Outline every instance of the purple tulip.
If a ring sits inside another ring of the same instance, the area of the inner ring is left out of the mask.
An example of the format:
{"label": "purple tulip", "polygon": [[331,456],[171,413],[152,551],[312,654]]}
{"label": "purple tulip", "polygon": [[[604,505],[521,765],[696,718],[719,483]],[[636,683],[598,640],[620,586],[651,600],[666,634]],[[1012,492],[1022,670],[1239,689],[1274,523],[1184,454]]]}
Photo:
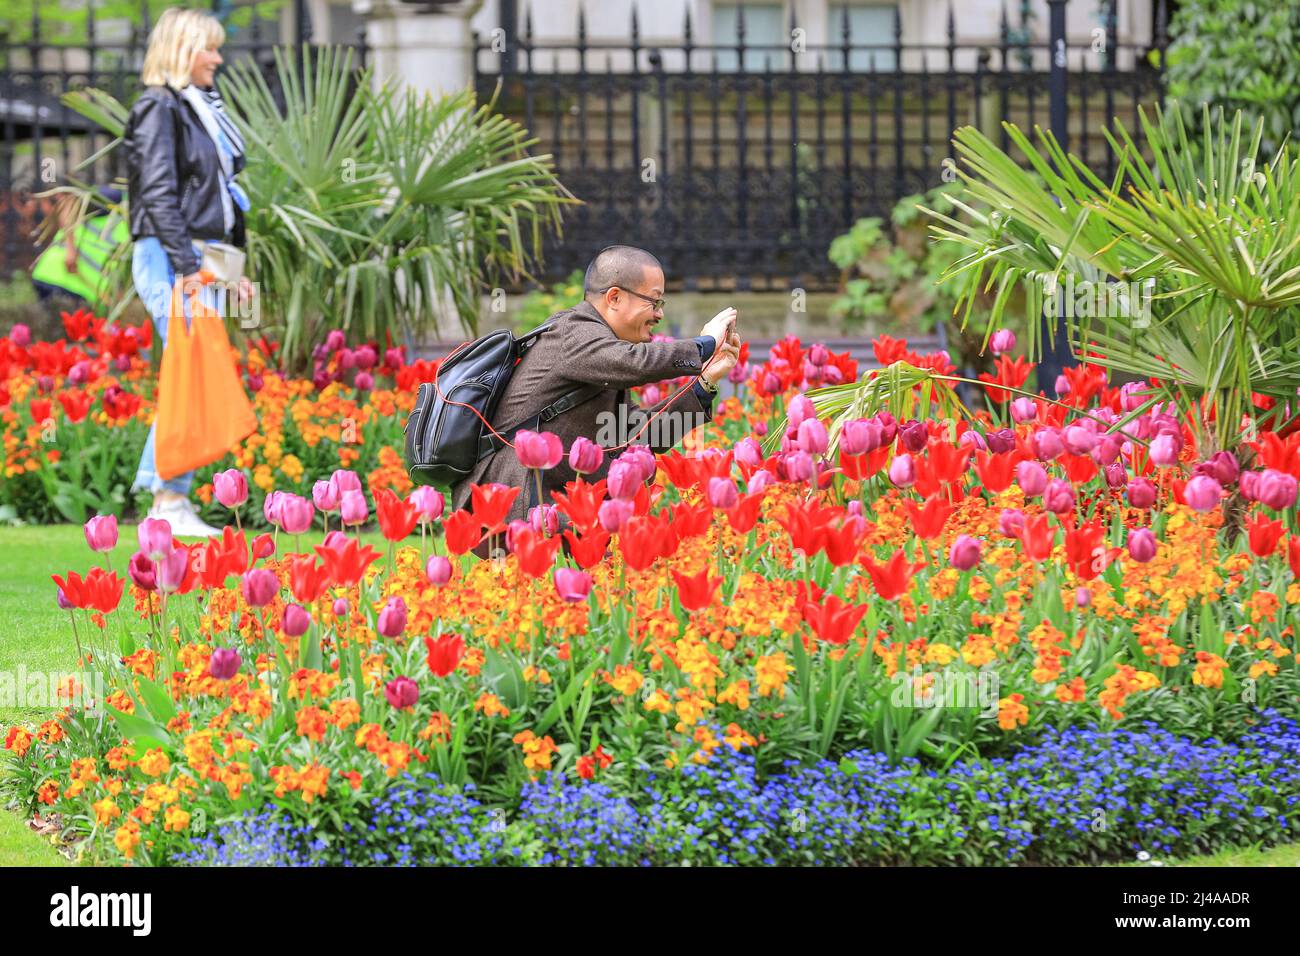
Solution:
{"label": "purple tulip", "polygon": [[1143,510],[1148,510],[1154,505],[1157,496],[1154,484],[1146,478],[1140,477],[1134,477],[1127,484],[1126,493],[1131,506]]}
{"label": "purple tulip", "polygon": [[1183,498],[1188,505],[1198,512],[1207,512],[1216,507],[1224,494],[1222,486],[1215,479],[1205,475],[1194,475],[1183,488]]}
{"label": "purple tulip", "polygon": [[1129,555],[1136,561],[1140,563],[1146,563],[1152,560],[1157,552],[1157,541],[1152,531],[1146,528],[1131,530],[1128,536],[1127,547]]}
{"label": "purple tulip", "polygon": [[285,607],[282,619],[282,629],[285,635],[291,637],[299,637],[307,631],[311,623],[310,614],[298,604],[290,603]]}
{"label": "purple tulip", "polygon": [[236,469],[229,469],[218,473],[213,476],[214,493],[218,501],[225,507],[232,510],[241,506],[247,501],[249,494],[249,489],[246,477],[242,470]]}
{"label": "purple tulip", "polygon": [[1026,496],[1034,496],[1042,494],[1047,485],[1047,472],[1039,462],[1026,460],[1021,462],[1017,465],[1016,474],[1017,482]]}
{"label": "purple tulip", "polygon": [[1072,485],[1064,479],[1051,479],[1047,484],[1043,492],[1043,504],[1045,509],[1057,514],[1062,514],[1070,512],[1075,508],[1075,495]]}
{"label": "purple tulip", "polygon": [[554,573],[555,586],[560,597],[567,602],[580,602],[586,600],[591,590],[593,582],[591,575],[584,571],[568,568],[557,568]]}
{"label": "purple tulip", "polygon": [[1227,451],[1219,451],[1208,459],[1197,464],[1194,470],[1196,474],[1203,474],[1215,479],[1223,486],[1227,487],[1236,482],[1240,473],[1240,467],[1235,455]]}
{"label": "purple tulip", "polygon": [[425,570],[427,579],[436,587],[441,587],[449,582],[453,574],[453,566],[446,556],[436,555],[429,558]]}
{"label": "purple tulip", "polygon": [[140,550],[151,559],[156,561],[164,557],[171,552],[173,544],[172,531],[169,522],[164,519],[145,518],[137,528],[137,536]]}
{"label": "purple tulip", "polygon": [[988,447],[986,439],[980,432],[973,428],[967,428],[960,436],[958,442],[959,446],[970,447],[975,450],[982,451],[986,451]]}
{"label": "purple tulip", "polygon": [[62,587],[56,587],[56,603],[59,608],[63,610],[72,610],[75,606],[68,600]]}
{"label": "purple tulip", "polygon": [[873,418],[882,428],[881,445],[887,445],[892,444],[897,436],[898,428],[898,424],[891,412],[881,410]]}
{"label": "purple tulip", "polygon": [[419,698],[419,691],[417,683],[413,680],[404,676],[399,676],[385,685],[385,698],[392,707],[399,710],[409,709],[415,706]]}
{"label": "purple tulip", "polygon": [[570,468],[579,475],[595,472],[601,467],[604,459],[604,448],[598,444],[583,436],[578,436],[571,445],[568,459]]}
{"label": "purple tulip", "polygon": [[156,572],[153,559],[142,551],[137,551],[132,557],[128,565],[128,573],[134,584],[146,591],[154,591],[156,587]]}
{"label": "purple tulip", "polygon": [[960,571],[969,571],[980,563],[982,549],[979,541],[965,534],[960,534],[954,541],[949,552],[949,559],[951,566]]}
{"label": "purple tulip", "polygon": [[391,596],[378,617],[377,630],[380,635],[389,638],[396,638],[402,634],[408,624],[408,613],[406,605],[402,598],[398,596]]}
{"label": "purple tulip", "polygon": [[242,664],[242,659],[239,651],[233,648],[221,647],[214,649],[210,657],[208,673],[210,677],[222,681],[227,681],[233,678],[238,672]]}
{"label": "purple tulip", "polygon": [[563,445],[558,436],[550,432],[534,432],[527,430],[521,430],[515,434],[514,449],[517,460],[524,468],[536,470],[548,470],[556,466],[564,457]]}
{"label": "purple tulip", "polygon": [[913,420],[905,423],[899,428],[899,436],[902,444],[906,451],[912,453],[917,453],[925,449],[929,439],[929,433],[925,423]]}
{"label": "purple tulip", "polygon": [[270,603],[279,591],[279,582],[275,574],[269,570],[262,568],[254,568],[244,574],[241,581],[241,592],[247,604],[254,607],[260,607]]}
{"label": "purple tulip", "polygon": [[83,528],[86,541],[90,549],[95,552],[102,553],[110,552],[117,546],[119,531],[116,517],[112,515],[103,516],[98,515],[88,520]]}
{"label": "purple tulip", "polygon": [[985,437],[989,452],[995,454],[1001,454],[1014,450],[1016,446],[1015,433],[1010,429],[1005,428],[1000,430],[988,432]]}

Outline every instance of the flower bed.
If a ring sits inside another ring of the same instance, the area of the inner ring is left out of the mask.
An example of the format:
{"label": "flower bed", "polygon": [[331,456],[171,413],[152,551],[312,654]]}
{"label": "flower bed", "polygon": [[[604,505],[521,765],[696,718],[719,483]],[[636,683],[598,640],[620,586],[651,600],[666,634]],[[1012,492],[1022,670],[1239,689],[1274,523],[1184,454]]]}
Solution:
{"label": "flower bed", "polygon": [[[1300,546],[1295,513],[1300,437],[1263,432],[1234,454],[1199,454],[1184,421],[1088,365],[1069,370],[1065,403],[1020,395],[1025,363],[1002,362],[992,383],[1003,400],[968,418],[928,416],[923,399],[951,407],[943,385],[919,378],[901,405],[833,420],[801,393],[810,386],[857,380],[851,360],[784,340],[680,452],[626,451],[600,482],[577,481],[528,522],[504,525],[514,489],[476,488],[471,509],[450,514],[435,490],[406,491],[396,459],[361,477],[326,454],[291,476],[253,439],[211,482],[223,537],[185,547],[160,522],[142,522],[130,568],[56,577],[77,670],[68,707],[42,724],[5,729],[11,791],[23,811],[53,818],[92,860],[154,864],[243,853],[203,839],[273,807],[289,852],[356,863],[401,861],[654,862],[1078,861],[1134,851],[1177,852],[1289,835],[1291,803],[1262,796],[1270,780],[1294,780],[1294,718],[1300,693],[1293,606],[1300,601]],[[289,396],[309,389],[265,375],[263,420],[280,410],[304,437],[353,417],[381,430],[410,399],[409,389],[346,400],[328,384],[301,421]],[[823,786],[829,802],[805,846],[772,822]],[[880,360],[947,374],[946,355],[912,356],[903,342],[878,341]],[[1107,752],[1114,775],[1056,786],[1045,753],[1064,767],[1100,767]],[[516,452],[534,468],[553,464],[551,440],[520,435]],[[91,549],[111,550],[117,523],[98,517],[86,526]],[[466,554],[486,536],[510,550],[504,561],[477,562]],[[375,822],[410,833],[410,848],[364,837]],[[373,518],[389,543],[386,554],[362,544],[355,531]],[[1216,780],[1230,780],[1266,817],[1221,799]],[[1081,839],[1076,826],[1100,808],[1103,828]],[[585,471],[600,454],[588,444],[568,451]],[[1181,805],[1147,787],[1178,779]],[[576,843],[537,835],[566,820]],[[1117,737],[1115,728],[1146,720],[1160,728]],[[895,380],[901,367],[863,380],[876,386]],[[692,788],[711,788],[712,817]],[[1244,534],[1223,529],[1247,510]],[[901,804],[889,787],[916,785]]]}

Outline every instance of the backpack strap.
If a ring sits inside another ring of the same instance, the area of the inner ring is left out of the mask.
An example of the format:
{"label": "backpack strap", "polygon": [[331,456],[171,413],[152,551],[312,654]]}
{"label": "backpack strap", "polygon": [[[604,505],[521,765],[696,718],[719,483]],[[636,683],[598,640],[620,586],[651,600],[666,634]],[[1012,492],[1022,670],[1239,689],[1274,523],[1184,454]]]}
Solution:
{"label": "backpack strap", "polygon": [[541,424],[552,420],[561,414],[587,402],[606,389],[597,385],[586,385],[567,393],[543,408],[540,412],[505,429],[498,430],[500,436],[491,432],[483,435],[480,440],[478,457],[480,461],[504,447],[506,440],[512,439],[519,430],[537,431]]}

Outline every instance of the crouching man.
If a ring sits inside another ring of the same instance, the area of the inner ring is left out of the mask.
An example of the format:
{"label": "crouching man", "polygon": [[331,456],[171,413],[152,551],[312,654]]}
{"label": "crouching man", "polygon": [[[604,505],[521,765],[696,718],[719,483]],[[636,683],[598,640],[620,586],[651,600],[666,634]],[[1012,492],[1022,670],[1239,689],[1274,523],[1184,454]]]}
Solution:
{"label": "crouching man", "polygon": [[[500,430],[534,415],[568,393],[587,385],[599,388],[593,397],[540,424],[539,429],[556,434],[567,451],[580,436],[614,450],[597,470],[582,477],[593,482],[605,477],[612,460],[627,442],[646,445],[656,452],[666,452],[694,427],[710,420],[718,384],[737,363],[741,342],[734,327],[736,312],[728,308],[709,321],[697,338],[675,341],[651,341],[653,330],[663,317],[665,276],[658,260],[646,251],[631,246],[612,246],[601,251],[586,269],[583,301],[550,317],[548,330],[527,350],[514,372],[490,424]],[[471,485],[497,483],[522,489],[505,521],[526,519],[530,508],[539,503],[535,479],[519,462],[511,447],[505,447],[479,462],[470,475],[452,489],[453,509],[470,507]],[[695,373],[696,381],[674,401],[677,387],[660,403],[644,410],[628,399],[631,388]],[[552,504],[551,493],[578,477],[566,458],[557,466],[542,473],[542,504]],[[488,556],[486,541],[474,550],[481,557]]]}

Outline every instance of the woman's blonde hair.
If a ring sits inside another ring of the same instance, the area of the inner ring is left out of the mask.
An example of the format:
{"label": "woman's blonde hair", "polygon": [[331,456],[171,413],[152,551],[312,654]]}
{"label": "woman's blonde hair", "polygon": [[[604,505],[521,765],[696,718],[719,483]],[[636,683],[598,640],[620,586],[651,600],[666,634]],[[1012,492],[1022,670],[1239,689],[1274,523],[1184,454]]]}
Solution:
{"label": "woman's blonde hair", "polygon": [[169,8],[162,13],[151,32],[140,79],[147,86],[169,86],[178,90],[191,84],[191,73],[196,55],[203,50],[216,49],[225,41],[225,31],[219,20],[209,12],[180,8]]}

